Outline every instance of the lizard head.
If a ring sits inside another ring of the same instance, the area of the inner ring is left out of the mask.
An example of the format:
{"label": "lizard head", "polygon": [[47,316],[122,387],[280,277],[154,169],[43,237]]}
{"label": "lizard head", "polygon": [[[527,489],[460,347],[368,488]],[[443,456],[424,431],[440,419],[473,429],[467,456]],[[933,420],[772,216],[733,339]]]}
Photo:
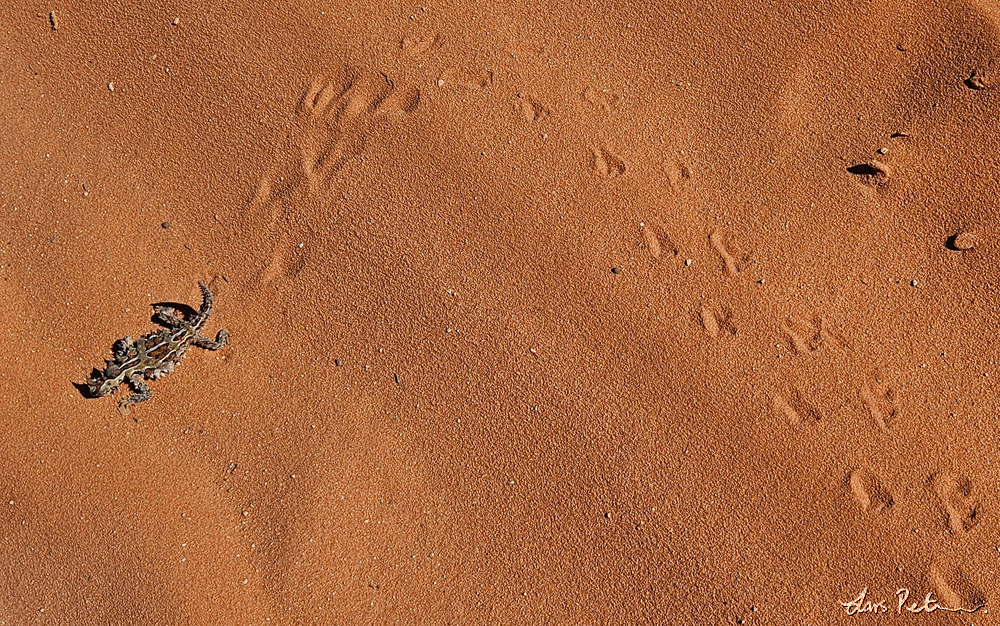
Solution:
{"label": "lizard head", "polygon": [[95,369],[90,377],[85,384],[86,389],[90,397],[95,398],[105,396],[113,392],[120,384],[119,376],[120,372],[116,364],[109,362],[103,372],[99,370]]}
{"label": "lizard head", "polygon": [[88,379],[85,384],[86,390],[86,395],[92,398],[100,397],[109,394],[111,389],[107,389],[110,381],[105,380],[101,377],[95,375]]}

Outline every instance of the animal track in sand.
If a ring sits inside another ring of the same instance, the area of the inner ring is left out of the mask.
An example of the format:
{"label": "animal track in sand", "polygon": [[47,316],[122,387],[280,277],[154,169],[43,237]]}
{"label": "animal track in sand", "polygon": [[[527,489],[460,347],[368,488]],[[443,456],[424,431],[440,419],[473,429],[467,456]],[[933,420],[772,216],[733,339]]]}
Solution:
{"label": "animal track in sand", "polygon": [[[298,105],[293,125],[289,133],[288,150],[294,158],[290,165],[286,159],[276,158],[276,163],[259,184],[253,204],[260,206],[270,204],[305,180],[311,194],[319,194],[346,163],[361,152],[371,124],[375,119],[413,112],[419,105],[419,90],[414,87],[397,89],[385,74],[359,71],[350,74],[345,82],[314,80]],[[272,215],[272,226],[277,217]]]}
{"label": "animal track in sand", "polygon": [[616,178],[624,174],[626,170],[626,165],[622,159],[604,147],[592,147],[590,150],[590,162],[591,168],[601,176],[605,178],[612,179]]}
{"label": "animal track in sand", "polygon": [[333,180],[349,161],[361,153],[377,119],[391,120],[413,112],[419,106],[420,92],[414,87],[396,87],[385,74],[359,70],[348,72],[345,79],[338,81],[314,80],[298,103],[285,146],[276,155],[268,173],[260,180],[247,217],[248,227],[265,232],[270,247],[270,258],[259,276],[261,282],[266,283],[280,275],[293,276],[301,269],[306,257],[302,251],[304,246],[290,240],[288,234],[290,216],[286,215],[294,201],[288,198],[299,189],[311,196],[321,197],[328,192]]}
{"label": "animal track in sand", "polygon": [[819,348],[822,341],[820,330],[820,323],[818,319],[812,321],[808,321],[801,318],[791,317],[786,317],[781,324],[781,329],[786,335],[795,353],[800,354],[807,354]]}
{"label": "animal track in sand", "polygon": [[871,385],[864,383],[859,392],[862,401],[867,408],[872,418],[883,431],[888,432],[897,413],[898,407],[894,390],[883,385]]}
{"label": "animal track in sand", "polygon": [[875,160],[872,160],[867,162],[854,165],[847,168],[848,172],[856,177],[862,184],[872,187],[883,187],[888,183],[891,177],[891,169],[885,164]]}
{"label": "animal track in sand", "polygon": [[808,354],[825,345],[838,349],[849,348],[847,341],[834,329],[832,325],[821,318],[816,318],[809,320],[798,317],[791,316],[785,318],[781,324],[781,329],[788,338],[793,350],[797,354]]}
{"label": "animal track in sand", "polygon": [[785,393],[772,393],[772,404],[774,411],[790,425],[795,426],[803,422],[812,423],[818,422],[821,418],[820,412],[812,403],[805,399],[799,390],[794,388]]}
{"label": "animal track in sand", "polygon": [[663,227],[654,227],[653,225],[645,223],[640,223],[640,228],[642,233],[643,241],[639,246],[645,245],[653,259],[660,259],[666,253],[676,256],[679,250],[665,233]]}
{"label": "animal track in sand", "polygon": [[736,258],[729,251],[725,243],[724,237],[719,230],[714,230],[709,237],[709,241],[712,246],[720,256],[724,263],[724,269],[727,275],[731,276],[735,276],[739,271]]}
{"label": "animal track in sand", "polygon": [[262,285],[267,284],[278,277],[294,278],[304,267],[307,259],[306,248],[306,243],[292,244],[287,233],[283,233],[280,237],[272,252],[269,263],[260,274],[258,281]]}
{"label": "animal track in sand", "polygon": [[444,38],[438,33],[429,33],[429,34],[406,36],[402,38],[400,48],[405,55],[416,56],[421,55],[441,47]]}
{"label": "animal track in sand", "polygon": [[962,569],[952,563],[942,559],[935,559],[929,569],[927,577],[930,584],[937,593],[941,607],[949,611],[974,612],[986,605],[986,598],[984,593],[968,579]]}
{"label": "animal track in sand", "polygon": [[848,483],[852,496],[862,509],[878,513],[885,512],[893,506],[894,500],[891,493],[874,473],[866,469],[860,468],[850,472]]}
{"label": "animal track in sand", "polygon": [[693,177],[693,172],[686,164],[674,161],[667,164],[666,171],[667,181],[671,189],[676,191],[682,188],[686,182]]}
{"label": "animal track in sand", "polygon": [[592,87],[587,87],[581,94],[584,100],[590,104],[603,110],[607,113],[617,106],[621,99],[620,95],[610,90],[606,89],[598,90]]}
{"label": "animal track in sand", "polygon": [[361,152],[370,123],[374,118],[391,114],[410,113],[419,105],[419,91],[415,88],[397,90],[385,74],[361,73],[352,78],[346,90],[339,90],[333,85],[324,85],[318,81],[314,82],[300,104],[300,113],[306,121],[307,132],[303,133],[300,144],[301,165],[313,194],[326,187],[331,177],[340,171],[347,162]]}
{"label": "animal track in sand", "polygon": [[978,497],[973,495],[971,481],[966,477],[945,472],[938,472],[931,477],[930,486],[938,498],[947,515],[948,527],[953,535],[965,535],[973,529],[980,519],[980,501]]}
{"label": "animal track in sand", "polygon": [[551,110],[533,98],[523,93],[518,93],[515,98],[514,109],[525,121],[529,123],[541,121],[551,114]]}
{"label": "animal track in sand", "polygon": [[737,335],[737,329],[732,320],[733,316],[732,311],[724,307],[719,306],[715,307],[703,304],[699,311],[699,322],[704,329],[707,335],[713,339],[717,339],[725,335]]}
{"label": "animal track in sand", "polygon": [[443,88],[472,89],[484,89],[493,83],[493,74],[490,70],[473,71],[457,68],[449,68],[442,72],[436,82],[437,86]]}

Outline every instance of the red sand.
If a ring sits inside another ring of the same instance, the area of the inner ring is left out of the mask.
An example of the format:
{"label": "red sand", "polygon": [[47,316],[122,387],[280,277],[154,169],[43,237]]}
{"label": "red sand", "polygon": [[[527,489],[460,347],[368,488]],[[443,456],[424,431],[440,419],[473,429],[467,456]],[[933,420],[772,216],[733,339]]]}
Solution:
{"label": "red sand", "polygon": [[[6,39],[0,63],[0,206],[0,398],[5,436],[0,439],[0,624],[727,624],[990,623],[997,596],[997,235],[1000,8],[960,2],[593,4],[289,4],[285,5],[143,2],[20,3],[1,9]],[[231,344],[219,352],[195,350],[126,418],[113,398],[87,399],[76,389],[120,336],[149,332],[152,302],[199,303],[198,280],[211,281],[218,301],[207,331],[230,330]]]}

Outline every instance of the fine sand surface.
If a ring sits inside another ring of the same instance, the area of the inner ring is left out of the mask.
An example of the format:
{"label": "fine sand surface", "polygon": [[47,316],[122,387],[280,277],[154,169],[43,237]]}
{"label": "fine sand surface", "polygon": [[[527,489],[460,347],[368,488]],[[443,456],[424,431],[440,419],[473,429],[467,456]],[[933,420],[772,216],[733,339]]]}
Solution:
{"label": "fine sand surface", "polygon": [[[500,3],[259,2],[14,0],[0,7],[0,329],[0,624],[991,624],[1000,607],[998,360],[1000,8],[963,1]],[[153,331],[153,302],[200,304],[199,279],[211,284],[217,302],[206,332],[229,329],[230,345],[216,352],[192,348],[174,373],[150,383],[154,396],[122,416],[113,397],[85,398],[76,386],[109,357],[114,340]]]}

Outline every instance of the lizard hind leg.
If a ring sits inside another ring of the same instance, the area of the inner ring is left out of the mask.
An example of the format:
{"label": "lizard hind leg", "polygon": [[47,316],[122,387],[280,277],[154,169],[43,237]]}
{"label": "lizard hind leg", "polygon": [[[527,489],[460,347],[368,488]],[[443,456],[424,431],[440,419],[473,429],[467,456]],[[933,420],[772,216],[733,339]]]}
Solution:
{"label": "lizard hind leg", "polygon": [[132,395],[122,399],[118,405],[119,410],[122,415],[129,415],[131,405],[151,399],[152,393],[150,387],[145,383],[141,374],[137,373],[133,373],[129,379],[129,382],[134,392]]}
{"label": "lizard hind leg", "polygon": [[155,306],[155,312],[153,317],[154,321],[168,327],[173,328],[181,326],[184,322],[181,318],[177,316],[176,311],[173,307],[161,306]]}
{"label": "lizard hind leg", "polygon": [[197,346],[212,351],[220,349],[228,344],[229,332],[224,329],[218,332],[215,341],[209,338],[201,335],[196,336],[192,343]]}

